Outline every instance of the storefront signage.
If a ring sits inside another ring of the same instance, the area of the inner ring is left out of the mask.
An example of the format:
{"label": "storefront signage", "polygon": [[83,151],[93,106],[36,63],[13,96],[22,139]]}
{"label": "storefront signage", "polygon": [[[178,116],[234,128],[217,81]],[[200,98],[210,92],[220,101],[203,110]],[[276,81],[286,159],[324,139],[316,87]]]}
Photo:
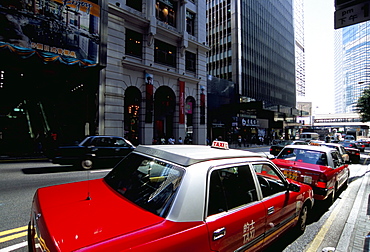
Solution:
{"label": "storefront signage", "polygon": [[0,17],[3,29],[0,30],[0,34],[1,42],[7,43],[22,48],[33,49],[56,54],[66,57],[72,57],[78,59],[91,61],[93,63],[98,63],[99,59],[100,35],[100,7],[97,3],[97,0],[56,0],[34,1],[14,0],[5,2],[0,5]]}
{"label": "storefront signage", "polygon": [[327,118],[323,119],[314,119],[314,123],[336,123],[353,122],[359,122],[361,121],[360,118]]}

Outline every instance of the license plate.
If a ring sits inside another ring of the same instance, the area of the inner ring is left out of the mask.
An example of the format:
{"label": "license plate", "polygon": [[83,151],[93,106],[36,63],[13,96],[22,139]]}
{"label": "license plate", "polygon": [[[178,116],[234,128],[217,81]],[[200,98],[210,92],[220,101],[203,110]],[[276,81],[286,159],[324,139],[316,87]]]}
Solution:
{"label": "license plate", "polygon": [[303,179],[303,182],[307,184],[312,184],[312,177],[310,176],[306,176],[302,175]]}
{"label": "license plate", "polygon": [[298,179],[298,173],[294,171],[284,170],[283,169],[283,173],[287,178],[291,179],[296,180]]}

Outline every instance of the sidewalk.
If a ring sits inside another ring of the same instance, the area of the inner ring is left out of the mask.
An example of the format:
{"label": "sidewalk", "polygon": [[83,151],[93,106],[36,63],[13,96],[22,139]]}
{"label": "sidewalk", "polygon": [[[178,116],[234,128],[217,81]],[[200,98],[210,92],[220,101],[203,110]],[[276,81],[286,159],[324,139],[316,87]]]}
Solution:
{"label": "sidewalk", "polygon": [[361,180],[361,184],[356,197],[355,202],[346,223],[339,241],[336,248],[335,252],[362,251],[370,251],[370,207],[369,203],[370,197],[370,165],[368,165]]}
{"label": "sidewalk", "polygon": [[0,156],[0,163],[13,162],[20,162],[37,161],[46,161],[50,160],[45,156],[41,155],[29,155],[25,156]]}

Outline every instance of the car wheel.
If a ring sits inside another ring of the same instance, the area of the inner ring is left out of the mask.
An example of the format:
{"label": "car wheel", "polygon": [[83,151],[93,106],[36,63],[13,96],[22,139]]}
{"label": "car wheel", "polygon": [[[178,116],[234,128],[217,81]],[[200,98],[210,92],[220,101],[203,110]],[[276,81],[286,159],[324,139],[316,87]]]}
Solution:
{"label": "car wheel", "polygon": [[28,251],[33,251],[34,247],[33,244],[34,240],[33,242],[33,237],[31,227],[31,222],[29,222],[28,227],[27,238],[28,242],[27,243],[28,247]]}
{"label": "car wheel", "polygon": [[343,190],[347,189],[349,184],[349,175],[348,177],[344,183],[343,186]]}
{"label": "car wheel", "polygon": [[307,223],[308,213],[308,205],[306,204],[304,204],[301,210],[298,221],[296,225],[296,228],[299,233],[303,233],[305,231]]}
{"label": "car wheel", "polygon": [[335,186],[334,190],[332,192],[326,200],[327,206],[329,207],[334,203],[336,196],[337,187]]}
{"label": "car wheel", "polygon": [[92,168],[93,166],[93,161],[90,159],[83,159],[81,162],[81,168],[85,170],[88,170]]}

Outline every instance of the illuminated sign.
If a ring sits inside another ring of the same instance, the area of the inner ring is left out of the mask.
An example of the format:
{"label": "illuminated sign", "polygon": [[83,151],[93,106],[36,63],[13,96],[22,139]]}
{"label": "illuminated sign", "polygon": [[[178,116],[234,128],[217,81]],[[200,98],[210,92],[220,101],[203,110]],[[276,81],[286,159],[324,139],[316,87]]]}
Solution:
{"label": "illuminated sign", "polygon": [[99,62],[100,32],[100,7],[96,2],[98,0],[54,0],[34,1],[14,0],[1,3],[0,14],[3,29],[0,32],[1,43],[2,42],[23,48],[34,49],[57,54],[62,56],[75,58],[83,60],[88,60],[95,63]]}

